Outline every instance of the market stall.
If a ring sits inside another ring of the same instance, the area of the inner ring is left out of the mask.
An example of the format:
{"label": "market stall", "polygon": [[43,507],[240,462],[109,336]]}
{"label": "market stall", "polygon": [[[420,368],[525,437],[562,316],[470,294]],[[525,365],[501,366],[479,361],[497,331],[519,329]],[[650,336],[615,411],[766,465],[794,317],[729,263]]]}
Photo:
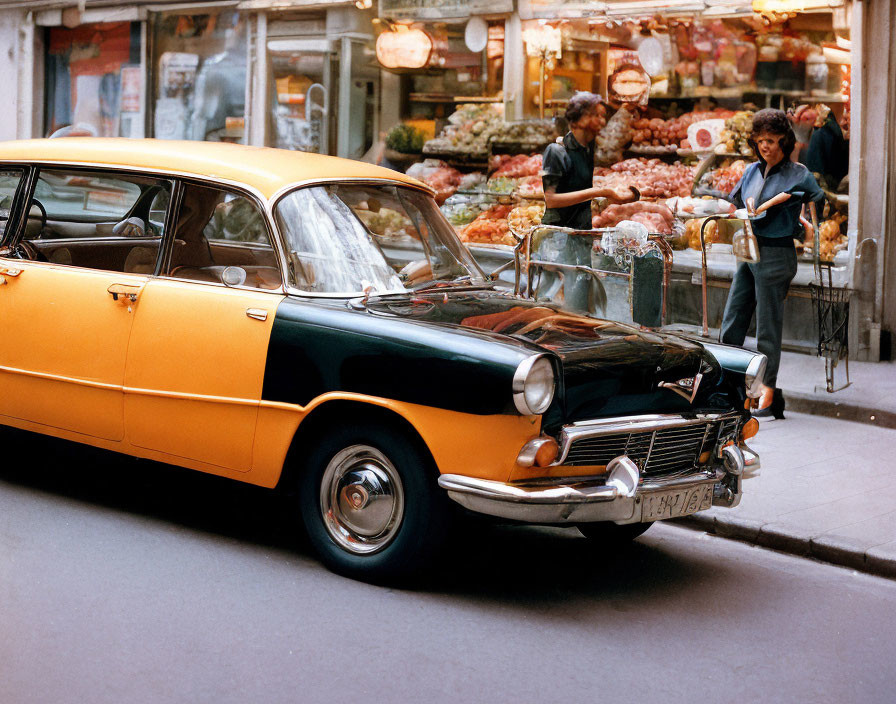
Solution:
{"label": "market stall", "polygon": [[[732,250],[731,227],[709,227],[702,248],[698,234],[705,217],[727,215],[734,209],[725,199],[755,156],[748,143],[752,111],[769,106],[787,109],[799,141],[794,157],[811,163],[813,136],[832,129],[848,145],[850,86],[849,26],[829,11],[804,13],[770,20],[752,12],[709,18],[696,12],[688,16],[542,18],[521,22],[525,67],[525,121],[504,120],[501,105],[458,105],[436,137],[423,146],[424,155],[440,161],[419,174],[442,193],[445,212],[471,247],[491,264],[502,250],[508,257],[515,244],[507,217],[515,208],[533,218],[543,206],[537,160],[546,145],[566,128],[550,118],[562,115],[566,100],[577,90],[599,91],[605,98],[607,125],[598,137],[594,185],[612,188],[637,187],[642,194],[639,203],[593,208],[593,226],[601,230],[626,220],[643,223],[653,235],[662,235],[674,251],[667,322],[701,330],[705,307],[710,328],[717,327],[737,260]],[[847,235],[848,179],[817,175],[828,196],[822,213],[817,246],[811,230],[796,239],[801,262],[788,302],[786,342],[809,350],[817,342],[816,316],[810,284],[816,281],[816,260],[826,263],[831,288],[847,288],[854,249]]]}

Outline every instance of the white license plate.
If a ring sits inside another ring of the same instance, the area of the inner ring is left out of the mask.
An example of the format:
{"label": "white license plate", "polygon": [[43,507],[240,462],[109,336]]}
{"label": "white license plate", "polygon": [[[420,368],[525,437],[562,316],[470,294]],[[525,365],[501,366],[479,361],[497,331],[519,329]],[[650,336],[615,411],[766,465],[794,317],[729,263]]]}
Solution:
{"label": "white license plate", "polygon": [[711,484],[685,489],[675,489],[662,492],[656,492],[643,495],[642,504],[642,522],[685,516],[711,507],[713,487]]}

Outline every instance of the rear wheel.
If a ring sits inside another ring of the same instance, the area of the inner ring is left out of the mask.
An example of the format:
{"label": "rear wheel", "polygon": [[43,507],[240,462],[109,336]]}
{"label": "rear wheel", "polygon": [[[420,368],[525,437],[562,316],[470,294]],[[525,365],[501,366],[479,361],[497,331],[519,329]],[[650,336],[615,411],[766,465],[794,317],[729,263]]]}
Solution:
{"label": "rear wheel", "polygon": [[405,578],[422,569],[444,539],[446,531],[447,499],[437,486],[435,469],[431,461],[410,438],[391,427],[339,428],[326,435],[311,452],[301,479],[299,497],[303,520],[313,546],[324,563],[335,572],[372,581]]}
{"label": "rear wheel", "polygon": [[634,523],[621,525],[611,522],[597,522],[593,523],[578,524],[577,527],[584,536],[590,539],[616,545],[620,545],[630,542],[644,533],[654,524],[650,522],[642,523]]}

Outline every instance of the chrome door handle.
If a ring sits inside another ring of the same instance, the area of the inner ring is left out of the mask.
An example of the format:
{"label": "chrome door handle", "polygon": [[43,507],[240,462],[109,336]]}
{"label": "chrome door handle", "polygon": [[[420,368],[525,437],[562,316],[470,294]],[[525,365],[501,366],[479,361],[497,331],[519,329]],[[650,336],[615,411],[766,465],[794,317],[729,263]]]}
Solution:
{"label": "chrome door handle", "polygon": [[119,297],[123,297],[128,302],[136,302],[140,287],[126,284],[113,284],[108,287],[107,291],[112,297],[114,301],[118,301]]}
{"label": "chrome door handle", "polygon": [[250,308],[246,310],[246,315],[250,318],[261,321],[265,321],[267,318],[267,311],[263,309],[255,308]]}
{"label": "chrome door handle", "polygon": [[17,277],[23,273],[23,269],[8,267],[0,267],[0,275],[8,276],[13,277]]}

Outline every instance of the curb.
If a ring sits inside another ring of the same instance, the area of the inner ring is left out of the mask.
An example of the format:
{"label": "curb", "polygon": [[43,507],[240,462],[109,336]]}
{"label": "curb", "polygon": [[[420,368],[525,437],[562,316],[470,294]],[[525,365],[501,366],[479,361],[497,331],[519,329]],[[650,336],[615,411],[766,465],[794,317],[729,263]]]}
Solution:
{"label": "curb", "polygon": [[835,418],[843,420],[868,424],[891,429],[896,428],[896,412],[871,408],[824,399],[812,394],[788,391],[783,389],[787,409],[796,412]]}
{"label": "curb", "polygon": [[797,556],[813,558],[820,561],[881,577],[896,579],[896,556],[890,551],[882,551],[875,547],[866,549],[857,543],[846,538],[827,535],[816,536],[793,525],[778,523],[762,523],[750,520],[735,520],[728,517],[721,518],[711,515],[695,514],[684,518],[672,519],[675,524],[692,529],[699,530],[725,538],[739,541]]}

